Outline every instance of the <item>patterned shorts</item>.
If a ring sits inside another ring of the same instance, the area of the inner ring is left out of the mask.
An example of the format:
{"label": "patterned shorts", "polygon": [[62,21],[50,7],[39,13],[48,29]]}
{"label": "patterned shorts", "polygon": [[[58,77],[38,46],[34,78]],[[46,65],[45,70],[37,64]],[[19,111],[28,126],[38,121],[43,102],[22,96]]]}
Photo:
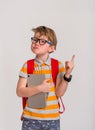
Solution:
{"label": "patterned shorts", "polygon": [[60,130],[60,120],[59,119],[57,120],[37,120],[24,118],[23,121],[22,126],[22,130]]}

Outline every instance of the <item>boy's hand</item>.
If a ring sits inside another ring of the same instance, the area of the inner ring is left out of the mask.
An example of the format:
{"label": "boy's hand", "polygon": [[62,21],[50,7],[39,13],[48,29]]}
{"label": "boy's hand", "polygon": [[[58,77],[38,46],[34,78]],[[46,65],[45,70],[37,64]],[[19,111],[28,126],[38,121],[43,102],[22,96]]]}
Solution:
{"label": "boy's hand", "polygon": [[65,63],[65,67],[66,71],[65,72],[67,77],[69,77],[74,67],[74,63],[75,55],[73,55],[71,61],[66,61]]}
{"label": "boy's hand", "polygon": [[40,91],[43,92],[49,92],[50,90],[50,79],[45,79],[41,85],[40,86]]}

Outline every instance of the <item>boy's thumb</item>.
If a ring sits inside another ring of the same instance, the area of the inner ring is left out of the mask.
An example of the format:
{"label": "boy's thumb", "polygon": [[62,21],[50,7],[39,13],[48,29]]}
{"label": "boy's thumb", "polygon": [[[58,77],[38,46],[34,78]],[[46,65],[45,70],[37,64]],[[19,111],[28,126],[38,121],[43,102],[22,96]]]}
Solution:
{"label": "boy's thumb", "polygon": [[44,80],[49,83],[50,81],[50,79],[48,78]]}

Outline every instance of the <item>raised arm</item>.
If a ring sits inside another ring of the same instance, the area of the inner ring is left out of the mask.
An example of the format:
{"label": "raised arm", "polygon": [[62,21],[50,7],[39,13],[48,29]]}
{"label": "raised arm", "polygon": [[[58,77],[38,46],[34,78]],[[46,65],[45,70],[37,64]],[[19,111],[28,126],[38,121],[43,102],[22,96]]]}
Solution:
{"label": "raised arm", "polygon": [[[58,97],[63,96],[67,88],[68,84],[68,83],[64,78],[63,76],[62,78],[58,78],[57,80],[56,87],[56,94]],[[65,76],[66,78],[70,78],[71,73],[74,67],[74,63],[75,55],[73,55],[71,60],[70,61],[66,61],[65,64]]]}

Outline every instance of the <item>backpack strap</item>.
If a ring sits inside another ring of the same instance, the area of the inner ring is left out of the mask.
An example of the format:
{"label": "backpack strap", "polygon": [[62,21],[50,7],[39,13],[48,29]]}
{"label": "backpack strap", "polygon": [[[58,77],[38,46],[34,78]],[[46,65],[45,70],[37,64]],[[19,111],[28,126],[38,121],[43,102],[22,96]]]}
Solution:
{"label": "backpack strap", "polygon": [[59,67],[58,62],[59,61],[53,58],[51,58],[51,64],[52,76],[54,82],[56,85],[56,80],[59,70],[58,65]]}
{"label": "backpack strap", "polygon": [[31,59],[27,61],[27,74],[33,74],[34,68],[34,59]]}
{"label": "backpack strap", "polygon": [[[58,60],[57,60],[53,58],[51,58],[51,62],[52,72],[52,77],[55,84],[56,87],[56,80],[59,70],[59,65]],[[62,102],[62,98],[61,96],[58,100],[59,108],[60,108],[59,113],[61,114],[65,111],[65,107],[63,101]],[[61,109],[62,109],[62,110],[61,111]]]}

